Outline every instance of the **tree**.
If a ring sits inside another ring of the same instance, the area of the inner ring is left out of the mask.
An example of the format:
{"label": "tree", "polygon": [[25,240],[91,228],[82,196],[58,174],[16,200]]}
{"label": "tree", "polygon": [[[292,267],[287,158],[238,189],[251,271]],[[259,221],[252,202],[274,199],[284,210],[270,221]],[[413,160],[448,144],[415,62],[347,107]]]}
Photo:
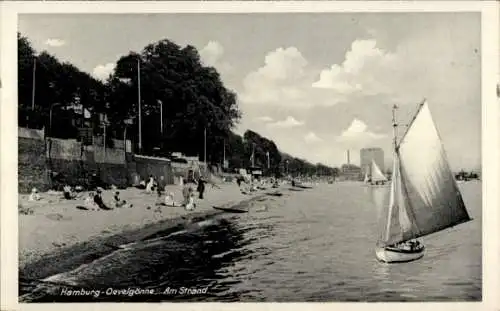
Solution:
{"label": "tree", "polygon": [[[218,73],[214,68],[202,66],[197,50],[189,45],[183,48],[168,40],[162,40],[145,47],[140,54],[131,53],[119,59],[114,73],[109,80],[110,89],[112,90],[110,104],[113,111],[114,124],[119,124],[127,117],[135,118],[135,125],[132,130],[134,136],[138,134],[138,98],[139,82],[138,75],[140,71],[140,83],[143,151],[148,152],[160,142],[170,151],[179,151],[189,155],[203,154],[204,138],[205,129],[207,133],[207,155],[213,163],[220,163],[222,157],[223,143],[240,117],[240,112],[237,105],[235,93],[227,89],[223,84]],[[160,117],[160,110],[163,105],[163,135]]]}
{"label": "tree", "polygon": [[[52,129],[50,135],[65,138],[74,138],[76,134],[76,128],[81,125],[79,121],[83,116],[83,109],[75,109],[80,105],[91,110],[103,110],[106,91],[106,85],[80,70],[70,63],[63,63],[44,50],[37,56],[28,39],[18,34],[18,59],[19,125],[40,128],[44,126]],[[50,116],[52,110],[52,121],[50,124]]]}

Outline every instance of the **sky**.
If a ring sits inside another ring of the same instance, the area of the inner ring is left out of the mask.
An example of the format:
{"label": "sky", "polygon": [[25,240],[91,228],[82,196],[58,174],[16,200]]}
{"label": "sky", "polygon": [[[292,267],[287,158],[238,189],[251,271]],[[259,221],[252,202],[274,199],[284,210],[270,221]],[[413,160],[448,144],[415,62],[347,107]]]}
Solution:
{"label": "sky", "polygon": [[481,114],[481,55],[480,16],[476,13],[254,13],[248,14],[107,14],[19,15],[19,31],[30,40],[38,51],[46,50],[63,61],[67,61],[100,79],[104,79],[113,69],[119,57],[131,51],[139,51],[148,44],[163,39],[169,39],[182,46],[189,44],[197,47],[204,63],[214,67],[219,71],[226,86],[236,92],[243,116],[235,131],[241,134],[248,128],[274,140],[280,150],[312,162],[336,166],[346,163],[346,152],[350,149],[351,163],[359,164],[359,149],[366,147],[384,148],[387,168],[392,160],[392,105],[398,104],[397,117],[401,124],[400,134],[423,98],[427,99],[453,170],[480,168]]}

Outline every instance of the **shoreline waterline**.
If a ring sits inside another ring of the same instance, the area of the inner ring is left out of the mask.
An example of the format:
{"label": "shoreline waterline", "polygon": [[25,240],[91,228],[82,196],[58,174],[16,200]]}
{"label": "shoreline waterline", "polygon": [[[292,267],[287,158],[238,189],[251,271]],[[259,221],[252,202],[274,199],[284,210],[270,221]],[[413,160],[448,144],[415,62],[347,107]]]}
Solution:
{"label": "shoreline waterline", "polygon": [[[20,282],[38,282],[45,278],[65,272],[70,271],[108,255],[119,249],[126,249],[128,245],[166,238],[171,234],[196,229],[206,221],[216,220],[217,216],[227,213],[212,208],[212,206],[236,207],[250,209],[254,203],[261,203],[274,197],[268,193],[276,191],[284,192],[284,188],[262,190],[250,195],[242,195],[236,185],[223,185],[222,191],[218,193],[210,193],[206,199],[198,203],[197,209],[193,211],[187,211],[182,207],[160,207],[167,214],[161,218],[149,217],[148,221],[141,220],[133,225],[128,224],[115,226],[110,234],[100,234],[92,228],[85,231],[94,231],[90,238],[67,242],[63,247],[53,247],[47,250],[30,249],[26,246],[19,250],[19,274]],[[151,209],[135,206],[133,209],[122,208],[123,212],[134,211],[134,209],[141,209],[143,214],[147,213],[152,214],[156,213]],[[219,194],[232,188],[238,191],[232,190],[230,194],[225,196]],[[64,229],[64,225],[57,225],[62,222],[54,222],[54,231],[59,226]],[[112,213],[115,211],[99,211],[90,213]],[[108,227],[113,225],[112,216],[108,222]],[[47,245],[51,237],[46,237],[44,241]],[[42,218],[47,215],[40,214],[35,217]],[[80,225],[89,227],[89,223],[81,223]],[[20,215],[20,217],[34,217],[31,215]],[[32,238],[44,239],[44,237],[38,237],[32,236]],[[20,227],[20,231],[30,229]],[[157,195],[148,195],[152,198]],[[76,201],[71,202],[76,206]]]}

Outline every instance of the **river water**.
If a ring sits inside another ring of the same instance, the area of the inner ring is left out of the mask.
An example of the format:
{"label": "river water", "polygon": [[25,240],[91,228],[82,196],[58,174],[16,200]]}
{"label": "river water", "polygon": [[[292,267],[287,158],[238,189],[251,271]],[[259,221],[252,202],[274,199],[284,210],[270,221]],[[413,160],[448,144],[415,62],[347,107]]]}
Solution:
{"label": "river water", "polygon": [[268,197],[262,201],[256,201],[249,213],[239,214],[225,213],[214,219],[205,220],[190,230],[144,242],[108,255],[80,268],[49,278],[53,282],[66,283],[72,286],[43,285],[29,291],[20,288],[26,302],[58,301],[62,302],[113,301],[232,301],[269,302],[386,301],[476,301],[482,298],[481,215],[481,182],[470,182],[459,185],[472,221],[423,238],[427,253],[421,260],[402,264],[382,264],[373,256],[379,228],[378,220],[379,212],[388,201],[388,187],[368,187],[358,183],[346,183],[324,184],[302,191],[285,191],[283,197]]}

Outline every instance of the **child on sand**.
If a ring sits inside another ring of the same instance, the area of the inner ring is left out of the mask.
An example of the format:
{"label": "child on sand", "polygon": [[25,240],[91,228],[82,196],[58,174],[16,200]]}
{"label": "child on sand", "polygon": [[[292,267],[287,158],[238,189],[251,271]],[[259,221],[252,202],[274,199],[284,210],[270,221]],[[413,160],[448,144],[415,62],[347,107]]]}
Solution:
{"label": "child on sand", "polygon": [[35,188],[33,188],[29,197],[29,201],[36,201],[40,200],[40,195],[39,197],[38,190]]}
{"label": "child on sand", "polygon": [[123,206],[127,203],[126,202],[125,200],[121,200],[119,196],[120,192],[118,191],[116,191],[114,197],[115,202],[115,206],[118,208]]}

